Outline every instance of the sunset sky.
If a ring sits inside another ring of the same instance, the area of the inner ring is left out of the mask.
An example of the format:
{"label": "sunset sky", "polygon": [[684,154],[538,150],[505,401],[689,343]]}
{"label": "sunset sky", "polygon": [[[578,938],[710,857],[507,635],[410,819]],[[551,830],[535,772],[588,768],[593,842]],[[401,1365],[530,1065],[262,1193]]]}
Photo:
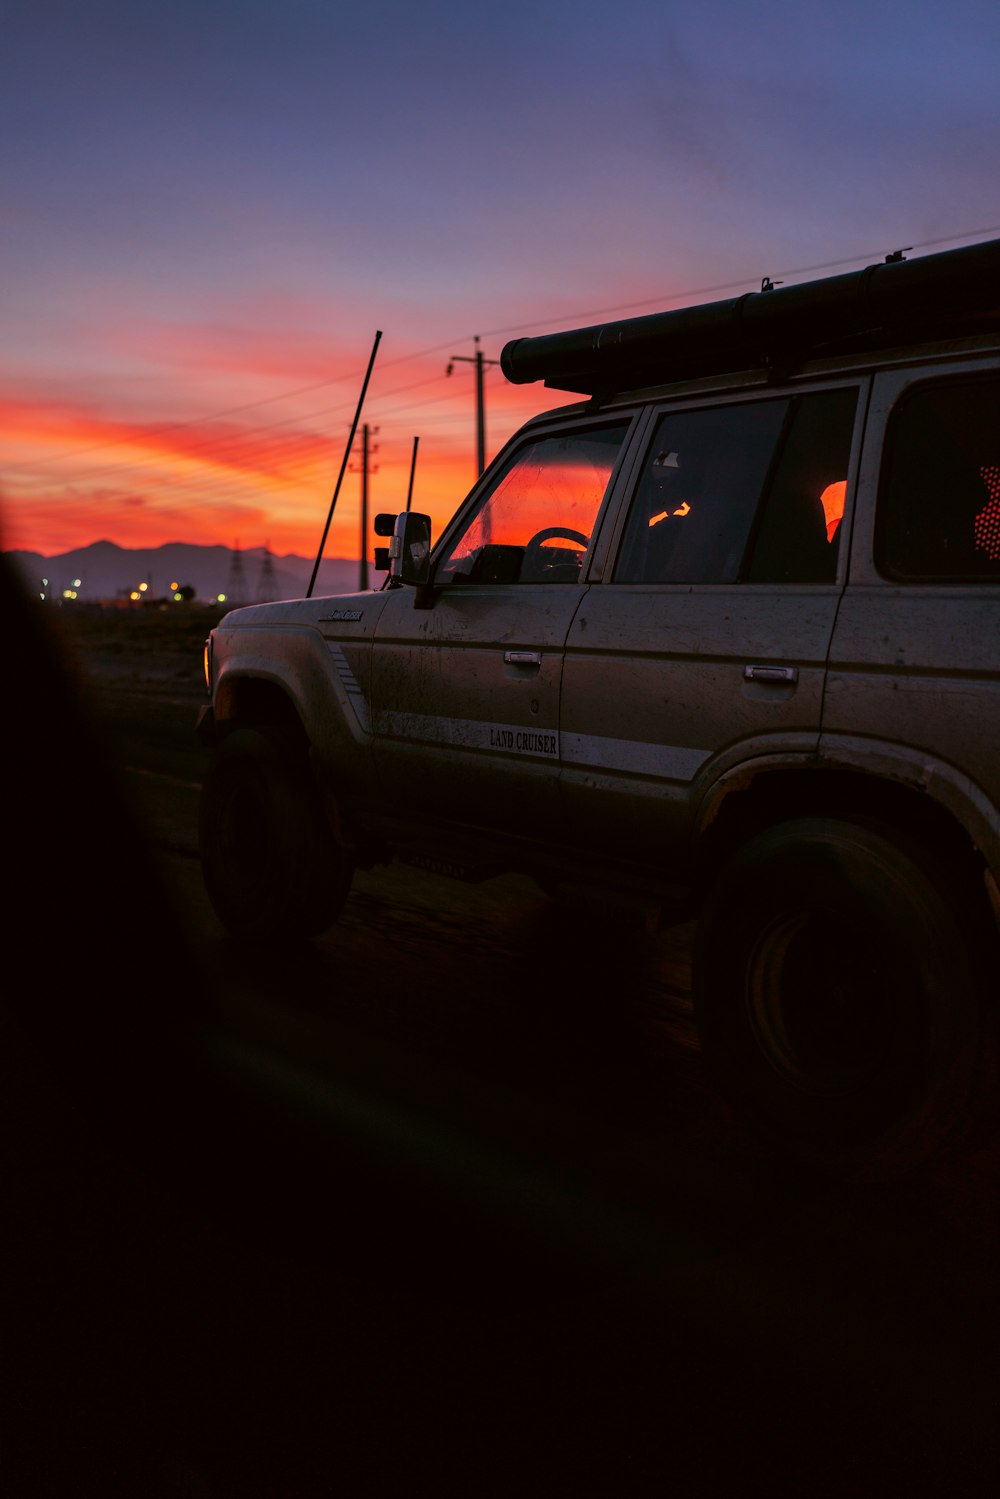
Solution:
{"label": "sunset sky", "polygon": [[[1000,7],[995,0],[955,0],[947,7],[874,0],[667,3],[650,0],[512,0],[486,8],[464,0],[170,0],[7,0],[0,57],[3,339],[0,343],[0,545],[52,554],[105,538],[128,547],[183,541],[315,553],[376,328],[384,331],[364,418],[377,429],[372,508],[402,508],[414,436],[421,438],[413,504],[442,523],[475,479],[474,377],[470,363],[445,376],[450,355],[498,357],[507,338],[758,289],[763,276],[788,282],[863,265],[905,245],[915,254],[1000,234]],[[537,387],[510,387],[495,367],[486,373],[488,458],[530,413],[564,399]],[[326,555],[357,556],[359,475],[347,477]]]}

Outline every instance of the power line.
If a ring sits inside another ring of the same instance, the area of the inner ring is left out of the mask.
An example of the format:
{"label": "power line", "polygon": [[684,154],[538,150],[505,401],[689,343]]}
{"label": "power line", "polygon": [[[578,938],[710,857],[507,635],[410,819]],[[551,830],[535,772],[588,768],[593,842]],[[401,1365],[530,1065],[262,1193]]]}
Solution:
{"label": "power line", "polygon": [[[284,427],[300,426],[309,421],[350,409],[349,403],[345,402],[251,428],[206,437],[204,441],[173,450],[181,457],[195,459],[203,457],[224,456],[227,448],[240,453],[245,446],[247,429],[257,433],[276,431]],[[161,434],[187,431],[188,424],[172,423],[150,428],[137,428],[133,435],[108,440],[92,445],[92,449],[75,450],[75,454],[96,449],[140,444]],[[151,457],[117,461],[77,471],[82,476],[92,478],[111,473],[162,465],[163,457]],[[441,377],[436,375],[401,386],[394,387],[373,398],[373,402],[440,382]],[[66,462],[75,455],[71,452],[19,466],[21,472],[30,472]],[[307,444],[326,443],[333,440],[332,435],[307,431],[289,435],[291,442],[300,441]],[[202,425],[210,419],[206,417],[193,422],[191,426]],[[413,409],[411,403],[405,407],[392,408],[399,411]]]}
{"label": "power line", "polygon": [[[100,441],[16,467],[22,474],[65,463],[86,453],[118,448],[172,433],[179,433],[323,389],[356,380],[356,372],[351,372],[189,419],[158,424],[134,434]],[[759,278],[741,278],[566,314],[556,319],[551,317],[490,328],[482,337],[497,337],[541,327],[552,328],[553,322],[578,324],[615,313],[720,294],[758,284]],[[882,251],[856,255],[778,271],[775,279],[787,280],[882,258]],[[1000,233],[1000,224],[914,243],[912,249],[920,251]],[[96,477],[111,472],[162,466],[162,457],[114,463],[82,471],[81,477]],[[384,370],[431,356],[464,339],[459,336],[390,360],[381,365]],[[323,415],[331,415],[350,404],[342,403],[307,414],[258,427],[254,431],[268,431]],[[435,376],[373,396],[373,403],[434,382]],[[208,438],[209,455],[214,444],[244,442],[237,434]],[[323,442],[320,434],[303,434],[303,442]],[[197,462],[197,448],[193,454],[182,454]]]}
{"label": "power line", "polygon": [[[566,315],[557,321],[573,324],[617,312],[624,312],[637,308],[714,295],[747,287],[749,278],[744,277],[730,282],[688,289],[681,292],[654,298],[647,298]],[[880,260],[885,253],[884,249],[861,256],[852,256],[778,272],[775,279],[784,281],[800,276]],[[909,250],[923,250],[991,234],[1000,234],[1000,224],[962,234],[924,241],[909,246]],[[552,318],[488,330],[485,336],[492,337],[536,327],[552,327]],[[759,285],[759,279],[751,284]]]}
{"label": "power line", "polygon": [[[173,490],[195,488],[201,492],[217,490],[218,486],[243,483],[257,475],[292,483],[299,482],[288,475],[287,466],[327,464],[340,436],[338,432],[301,431],[287,434],[271,444],[261,444],[252,435],[291,425],[289,420],[240,432],[228,432],[187,447],[179,447],[167,452],[98,466],[76,471],[73,482],[91,482],[114,475],[162,471],[165,465],[173,461],[212,468],[231,468],[233,472],[208,478],[203,474],[171,474]],[[418,402],[409,402],[377,411],[381,420],[390,420],[398,414],[411,415],[415,409],[450,402],[450,394],[443,393]],[[389,396],[443,382],[439,375],[388,391],[372,401],[373,408]],[[32,465],[21,470],[29,482],[33,480]],[[292,420],[301,421],[328,413],[323,411]],[[444,416],[438,420],[451,421],[452,417]],[[34,482],[47,483],[40,476]]]}

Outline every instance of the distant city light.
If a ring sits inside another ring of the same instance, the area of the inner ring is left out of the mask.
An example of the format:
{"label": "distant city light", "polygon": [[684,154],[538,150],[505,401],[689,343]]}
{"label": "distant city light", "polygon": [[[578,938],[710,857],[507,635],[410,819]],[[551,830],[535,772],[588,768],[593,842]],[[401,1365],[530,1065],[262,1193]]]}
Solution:
{"label": "distant city light", "polygon": [[137,591],[132,591],[129,596],[131,601],[138,601],[142,595]]}
{"label": "distant city light", "polygon": [[217,602],[222,603],[226,602],[226,594],[221,593],[217,595]]}

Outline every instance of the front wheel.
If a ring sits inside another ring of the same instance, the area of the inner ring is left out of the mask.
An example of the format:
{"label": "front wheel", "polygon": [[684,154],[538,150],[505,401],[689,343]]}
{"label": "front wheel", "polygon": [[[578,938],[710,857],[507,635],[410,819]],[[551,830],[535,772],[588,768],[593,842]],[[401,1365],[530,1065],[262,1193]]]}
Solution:
{"label": "front wheel", "polygon": [[246,728],[233,731],[221,742],[208,767],[199,808],[199,846],[206,889],[218,917],[232,934],[263,941],[314,936],[330,926],[348,894],[354,867],[330,833],[307,760],[277,729]]}
{"label": "front wheel", "polygon": [[936,868],[922,852],[885,830],[831,818],[810,818],[778,825],[747,844],[724,871],[703,912],[696,936],[692,978],[695,1012],[707,1063],[737,1111],[798,1156],[848,1166],[906,1163],[928,1152],[953,1122],[977,1033],[980,990],[979,931],[970,917],[964,882]]}

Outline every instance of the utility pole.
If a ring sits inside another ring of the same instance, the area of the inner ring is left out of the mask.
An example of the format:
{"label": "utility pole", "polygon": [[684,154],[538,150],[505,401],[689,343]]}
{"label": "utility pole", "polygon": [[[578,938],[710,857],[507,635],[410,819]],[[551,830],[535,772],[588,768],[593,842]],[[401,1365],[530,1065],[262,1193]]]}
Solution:
{"label": "utility pole", "polygon": [[378,451],[378,447],[370,442],[371,437],[380,430],[365,423],[362,427],[362,453],[360,470],[361,476],[361,520],[359,582],[359,591],[365,591],[369,588],[367,546],[368,514],[368,480],[369,472],[377,472],[377,466],[370,470],[370,455]]}
{"label": "utility pole", "polygon": [[477,472],[480,476],[485,468],[485,430],[484,367],[496,365],[499,361],[485,359],[481,351],[479,336],[474,337],[475,351],[474,356],[461,356],[453,355],[446,369],[446,375],[451,376],[455,362],[467,362],[476,365],[477,454]]}

